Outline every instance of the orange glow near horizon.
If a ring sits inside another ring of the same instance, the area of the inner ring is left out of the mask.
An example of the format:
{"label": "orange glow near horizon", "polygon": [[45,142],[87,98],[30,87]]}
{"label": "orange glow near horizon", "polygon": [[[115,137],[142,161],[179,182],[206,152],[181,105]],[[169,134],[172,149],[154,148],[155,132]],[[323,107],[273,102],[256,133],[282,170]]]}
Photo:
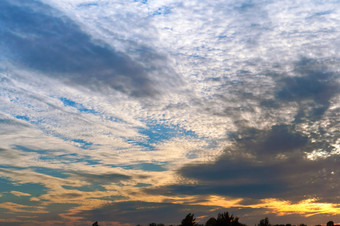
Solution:
{"label": "orange glow near horizon", "polygon": [[276,199],[263,199],[264,203],[257,205],[251,207],[256,208],[260,207],[264,208],[268,208],[279,216],[281,216],[289,214],[298,214],[303,216],[308,217],[319,214],[328,214],[335,215],[340,214],[340,206],[335,204],[328,203],[324,203],[316,202],[319,200],[314,198],[313,199],[309,199],[303,200],[297,203],[293,203],[289,201],[284,201]]}

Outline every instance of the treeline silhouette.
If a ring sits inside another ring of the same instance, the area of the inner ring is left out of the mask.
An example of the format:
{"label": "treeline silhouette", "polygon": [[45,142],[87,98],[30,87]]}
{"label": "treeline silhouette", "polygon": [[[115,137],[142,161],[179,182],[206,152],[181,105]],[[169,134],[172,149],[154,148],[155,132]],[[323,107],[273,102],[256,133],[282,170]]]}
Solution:
{"label": "treeline silhouette", "polygon": [[[182,223],[176,226],[246,226],[245,224],[239,222],[239,218],[229,214],[228,212],[223,212],[225,213],[219,213],[217,217],[218,218],[213,217],[209,218],[206,222],[205,224],[199,224],[197,223],[193,213],[191,213],[187,214],[185,218],[180,222]],[[305,224],[294,225],[290,224],[275,224],[273,225],[269,223],[269,221],[268,217],[265,218],[260,220],[259,224],[255,225],[256,226],[308,226]],[[165,226],[165,224],[161,223],[151,223],[147,226]],[[336,226],[333,221],[329,221],[328,223],[327,221],[327,226]],[[92,224],[92,226],[100,226],[97,221]],[[141,226],[139,223],[137,226]],[[168,225],[170,226],[174,226],[176,225]],[[314,225],[317,226],[322,226],[320,225]]]}

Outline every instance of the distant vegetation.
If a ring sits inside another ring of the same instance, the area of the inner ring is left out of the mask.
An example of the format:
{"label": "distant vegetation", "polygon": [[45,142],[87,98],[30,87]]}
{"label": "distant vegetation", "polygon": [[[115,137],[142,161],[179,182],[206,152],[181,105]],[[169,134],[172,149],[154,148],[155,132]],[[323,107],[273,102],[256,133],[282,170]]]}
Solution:
{"label": "distant vegetation", "polygon": [[[223,212],[225,213],[219,213],[216,219],[214,216],[207,220],[205,224],[198,224],[196,221],[196,217],[195,219],[194,214],[190,213],[180,222],[182,223],[176,226],[247,226],[246,225],[239,222],[239,218],[229,214],[228,212]],[[273,225],[269,223],[269,220],[266,216],[266,218],[260,220],[258,224],[254,226],[308,226],[304,224],[303,223],[298,225],[286,224],[277,224]],[[151,223],[147,226],[165,226],[165,224],[161,223]],[[333,221],[329,221],[328,223],[327,221],[327,226],[336,226]],[[93,226],[100,226],[97,221],[96,222],[91,225]],[[138,224],[137,226],[143,226],[139,224]],[[174,226],[176,225],[168,225],[170,226]],[[322,226],[320,225],[314,225],[317,226]]]}

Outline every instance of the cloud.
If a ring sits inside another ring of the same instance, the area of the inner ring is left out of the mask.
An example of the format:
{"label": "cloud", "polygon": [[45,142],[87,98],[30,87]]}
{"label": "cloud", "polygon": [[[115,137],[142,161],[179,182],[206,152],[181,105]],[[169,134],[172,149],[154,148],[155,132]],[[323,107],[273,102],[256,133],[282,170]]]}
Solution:
{"label": "cloud", "polygon": [[23,196],[32,196],[30,194],[22,192],[16,191],[11,191],[10,193],[16,196],[20,196],[18,197]]}
{"label": "cloud", "polygon": [[[307,120],[319,120],[330,106],[332,98],[340,92],[339,87],[336,79],[339,77],[338,73],[329,71],[326,65],[320,63],[316,60],[303,58],[296,64],[294,72],[300,76],[288,77],[283,78],[279,81],[275,96],[277,101],[298,102],[300,106],[299,113],[295,120],[304,120],[302,119],[307,116]],[[305,100],[307,103],[303,103]]]}
{"label": "cloud", "polygon": [[83,173],[79,172],[74,175],[76,178],[80,178],[85,181],[91,183],[97,183],[101,185],[105,184],[116,183],[123,180],[128,180],[132,177],[121,174],[111,173],[100,173],[96,174],[88,173]]}
{"label": "cloud", "polygon": [[[31,1],[24,4],[17,2],[2,1],[0,6],[3,13],[0,19],[3,26],[0,36],[2,40],[1,49],[7,59],[24,67],[39,71],[48,76],[62,80],[67,83],[85,86],[96,91],[106,92],[110,88],[117,90],[132,96],[138,97],[153,96],[161,93],[150,74],[154,73],[161,74],[168,77],[168,86],[173,81],[166,72],[153,63],[151,59],[158,59],[163,58],[152,49],[144,48],[142,52],[146,55],[147,66],[137,62],[127,55],[121,52],[116,51],[107,45],[98,41],[92,40],[90,36],[85,33],[72,21],[65,16],[57,16],[61,12],[37,1]],[[175,76],[174,72],[171,76]]]}
{"label": "cloud", "polygon": [[109,221],[107,222],[117,221],[121,223],[139,224],[143,224],[143,225],[154,222],[157,223],[164,223],[176,225],[176,224],[180,223],[187,213],[191,212],[195,212],[195,215],[198,216],[206,211],[207,207],[199,206],[198,205],[194,206],[183,205],[168,203],[160,203],[131,201],[129,202],[123,202],[113,203],[94,210],[89,211],[85,211],[79,215],[84,216],[89,219],[94,220],[100,219],[100,221]]}
{"label": "cloud", "polygon": [[[261,131],[251,130],[249,136],[245,136],[239,143],[240,147],[230,150],[233,154],[228,155],[226,154],[213,163],[199,165],[195,166],[189,165],[180,170],[181,175],[187,178],[195,180],[190,184],[178,185],[170,186],[170,193],[171,191],[187,194],[212,194],[229,195],[238,197],[264,195],[272,195],[286,188],[281,184],[276,184],[275,181],[280,171],[276,166],[278,162],[269,162],[275,155],[288,150],[282,149],[278,149],[268,141],[268,134],[264,134],[256,135]],[[271,156],[263,155],[263,159],[255,159],[254,155],[260,154],[265,151]],[[293,136],[287,135],[288,141],[294,140]],[[258,137],[262,137],[263,141],[256,142]],[[269,136],[276,136],[277,131],[274,127],[274,134]],[[155,191],[163,192],[163,189],[155,189]],[[299,139],[296,139],[298,145],[300,145]],[[263,147],[268,148],[263,150]]]}
{"label": "cloud", "polygon": [[[260,116],[267,115],[273,119],[273,126],[261,127],[255,124],[251,124],[247,121],[237,124],[238,130],[233,133],[229,133],[229,139],[233,142],[230,146],[225,148],[224,153],[213,162],[207,163],[188,164],[178,170],[179,175],[183,177],[180,183],[172,185],[154,188],[144,189],[151,194],[184,195],[204,195],[215,194],[223,196],[244,197],[256,200],[261,200],[267,198],[276,198],[296,202],[311,198],[321,202],[337,203],[339,199],[337,192],[339,182],[336,176],[340,170],[337,164],[339,160],[336,145],[338,133],[333,130],[336,135],[325,132],[333,127],[328,123],[322,123],[325,121],[337,123],[336,114],[333,109],[339,92],[338,85],[339,74],[331,70],[331,62],[322,63],[318,61],[304,58],[294,64],[293,75],[269,73],[275,83],[271,92],[263,96],[252,93],[243,96],[242,90],[238,98],[243,102],[249,101],[252,105],[247,109],[243,110],[235,108],[228,109],[229,115],[234,118],[234,122],[238,121],[244,112],[257,113],[253,110],[258,106],[263,106],[260,110]],[[291,120],[284,122],[278,120],[284,113],[276,110],[287,108],[292,112]],[[259,117],[259,123],[265,120],[270,121],[270,119]],[[319,128],[315,127],[315,123],[319,124]],[[316,152],[321,154],[315,156]]]}
{"label": "cloud", "polygon": [[[305,136],[291,129],[291,126],[282,125],[278,126],[274,126],[269,130],[261,130],[251,129],[247,132],[242,132],[242,138],[236,139],[234,146],[226,149],[224,154],[215,162],[207,164],[187,165],[179,170],[180,175],[192,182],[183,184],[176,185],[150,190],[155,193],[182,194],[215,194],[227,196],[242,197],[247,197],[256,199],[273,198],[277,198],[287,200],[299,201],[309,198],[316,198],[320,201],[334,203],[338,202],[339,197],[337,193],[339,181],[337,176],[340,172],[337,162],[340,160],[338,155],[333,155],[313,160],[307,158],[307,154],[321,147],[326,148],[324,143],[313,142]],[[331,152],[333,148],[329,145],[330,150],[324,150],[327,152]]]}
{"label": "cloud", "polygon": [[[297,208],[307,203],[322,212],[328,204],[335,212],[338,198],[339,125],[339,72],[338,6],[334,1],[323,2],[267,1],[198,1],[194,0],[134,1],[105,0],[99,1],[72,0],[14,1],[5,0],[0,3],[0,52],[0,120],[1,134],[0,161],[1,189],[4,199],[11,198],[13,210],[25,210],[14,205],[15,196],[10,191],[17,191],[29,194],[20,205],[29,206],[38,204],[51,214],[37,213],[36,218],[45,222],[50,217],[59,222],[93,219],[98,216],[124,224],[131,220],[128,213],[142,212],[136,219],[148,223],[154,214],[172,213],[164,217],[164,221],[178,223],[183,216],[175,218],[184,211],[193,211],[198,215],[232,206],[231,210],[250,217],[249,224],[256,222],[269,211],[275,214],[282,214],[278,206]],[[121,208],[127,211],[117,213],[115,220],[109,214]],[[295,215],[289,219],[303,219]],[[32,192],[38,186],[39,194]],[[24,217],[30,214],[19,212]]]}

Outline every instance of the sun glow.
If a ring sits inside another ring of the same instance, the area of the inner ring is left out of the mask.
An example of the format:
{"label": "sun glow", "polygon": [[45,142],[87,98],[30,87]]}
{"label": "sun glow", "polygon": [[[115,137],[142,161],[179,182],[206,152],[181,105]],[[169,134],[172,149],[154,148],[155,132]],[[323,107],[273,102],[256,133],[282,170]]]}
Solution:
{"label": "sun glow", "polygon": [[319,214],[329,214],[333,215],[340,214],[340,206],[335,204],[329,203],[318,202],[318,199],[312,198],[313,199],[308,199],[300,201],[301,202],[294,203],[290,201],[286,201],[275,199],[264,199],[262,203],[257,205],[253,205],[249,207],[256,208],[266,208],[269,212],[273,212],[280,216],[292,214],[297,214],[302,215],[307,217]]}

